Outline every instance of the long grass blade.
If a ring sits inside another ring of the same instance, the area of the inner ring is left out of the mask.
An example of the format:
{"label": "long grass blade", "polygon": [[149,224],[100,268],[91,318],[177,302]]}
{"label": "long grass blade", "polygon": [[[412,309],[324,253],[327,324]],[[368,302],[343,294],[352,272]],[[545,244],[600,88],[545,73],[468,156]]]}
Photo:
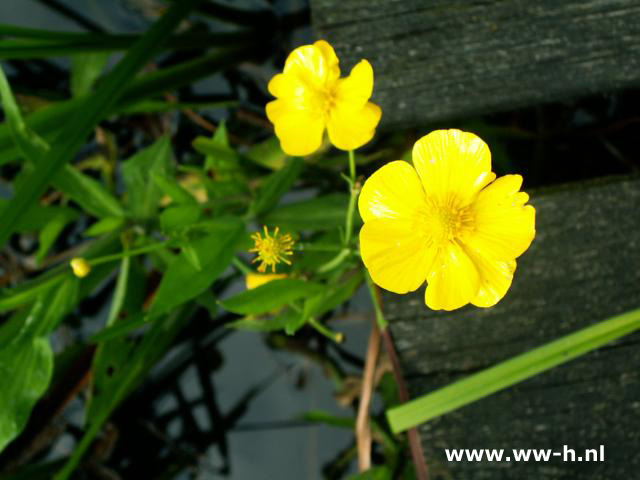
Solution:
{"label": "long grass blade", "polygon": [[387,411],[387,418],[394,433],[401,432],[487,396],[600,347],[618,338],[628,334],[640,328],[640,308],[632,311],[610,318],[517,356],[424,396]]}

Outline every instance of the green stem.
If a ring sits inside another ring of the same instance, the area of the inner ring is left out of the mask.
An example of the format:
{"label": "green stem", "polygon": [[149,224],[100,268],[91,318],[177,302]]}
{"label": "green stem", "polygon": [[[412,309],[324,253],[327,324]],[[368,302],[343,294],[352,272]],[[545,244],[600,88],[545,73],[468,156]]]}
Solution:
{"label": "green stem", "polygon": [[322,265],[316,271],[321,274],[329,271],[335,268],[341,264],[344,259],[349,257],[351,253],[351,250],[347,248],[343,248],[334,258]]}
{"label": "green stem", "polygon": [[342,343],[344,340],[344,334],[339,332],[335,332],[327,328],[326,326],[319,322],[313,317],[308,319],[308,323],[320,333],[326,337],[332,340],[337,343]]}
{"label": "green stem", "polygon": [[255,273],[253,270],[242,261],[236,257],[232,257],[232,264],[242,273],[246,275],[250,274]]}
{"label": "green stem", "polygon": [[337,253],[335,257],[323,265],[318,269],[318,273],[324,273],[340,265],[342,261],[349,257],[351,252],[350,246],[353,229],[353,219],[355,211],[357,197],[360,189],[356,184],[356,173],[355,156],[353,150],[349,150],[349,176],[347,180],[349,186],[350,196],[345,219],[345,236],[343,240],[343,248]]}
{"label": "green stem", "polygon": [[168,242],[161,242],[130,250],[126,251],[116,254],[109,255],[88,260],[87,261],[91,266],[95,266],[101,264],[123,259],[123,258],[130,257],[151,252],[157,250],[164,248],[168,246]]}
{"label": "green stem", "polygon": [[356,184],[356,168],[354,151],[350,149],[349,154],[349,174],[350,172],[349,183],[350,196],[345,223],[345,235],[344,244],[346,248],[350,245],[353,228],[353,219],[355,211],[356,202],[360,188]]}
{"label": "green stem", "polygon": [[372,280],[368,271],[365,271],[365,279],[370,295],[374,308],[375,315],[377,324],[381,331],[387,328],[388,324],[385,318],[379,299],[377,288],[374,284]]}
{"label": "green stem", "polygon": [[331,252],[339,252],[343,250],[343,247],[340,245],[317,245],[309,243],[299,243],[294,246],[294,250],[299,251],[308,251]]}

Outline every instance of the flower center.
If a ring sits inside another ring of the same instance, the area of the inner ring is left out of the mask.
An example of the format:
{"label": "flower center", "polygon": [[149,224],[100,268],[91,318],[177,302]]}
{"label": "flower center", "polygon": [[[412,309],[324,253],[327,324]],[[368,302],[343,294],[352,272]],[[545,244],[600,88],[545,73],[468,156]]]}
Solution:
{"label": "flower center", "polygon": [[265,272],[269,265],[274,273],[276,264],[283,262],[287,264],[292,264],[286,257],[292,255],[293,240],[289,234],[280,235],[278,226],[271,237],[266,226],[264,228],[264,238],[259,231],[252,235],[255,247],[248,251],[257,253],[257,257],[252,262],[261,262],[258,268],[258,272]]}
{"label": "flower center", "polygon": [[322,107],[321,107],[323,115],[326,121],[330,117],[331,111],[335,108],[337,101],[336,89],[332,85],[324,88],[321,94],[322,98]]}
{"label": "flower center", "polygon": [[451,199],[447,201],[440,201],[433,199],[429,199],[425,208],[418,215],[416,228],[432,243],[439,247],[449,242],[459,239],[473,228],[473,219],[469,206],[460,206],[456,199]]}

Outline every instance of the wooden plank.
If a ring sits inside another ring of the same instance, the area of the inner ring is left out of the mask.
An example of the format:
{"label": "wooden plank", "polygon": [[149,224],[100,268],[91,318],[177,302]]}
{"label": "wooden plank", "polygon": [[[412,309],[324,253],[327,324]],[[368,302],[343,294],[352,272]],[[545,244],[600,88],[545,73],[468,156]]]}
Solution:
{"label": "wooden plank", "polygon": [[313,24],[317,37],[326,39],[336,47],[344,72],[363,57],[372,62],[375,74],[374,100],[383,107],[382,125],[391,128],[414,126],[471,115],[505,110],[622,88],[640,84],[640,0],[501,0],[311,0]]}
{"label": "wooden plank", "polygon": [[[431,391],[467,375],[608,317],[640,306],[640,178],[607,180],[586,185],[574,185],[543,193],[533,193],[531,202],[537,209],[537,235],[531,247],[519,260],[512,289],[498,305],[489,309],[470,307],[448,313],[435,313],[426,308],[423,301],[424,287],[414,294],[402,296],[388,293],[385,297],[385,307],[412,398]],[[573,479],[608,480],[636,478],[640,467],[640,334],[634,334],[590,354],[423,425],[420,430],[426,457],[436,479]],[[447,462],[444,448],[543,448],[561,452],[564,444],[580,453],[604,444],[605,462],[562,462],[558,457],[546,462]]]}

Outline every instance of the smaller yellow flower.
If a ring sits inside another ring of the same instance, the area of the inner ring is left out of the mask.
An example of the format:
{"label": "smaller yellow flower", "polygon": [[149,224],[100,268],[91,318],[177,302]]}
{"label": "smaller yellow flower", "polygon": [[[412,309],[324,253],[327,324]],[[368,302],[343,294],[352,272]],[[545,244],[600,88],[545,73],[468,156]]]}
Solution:
{"label": "smaller yellow flower", "polygon": [[379,106],[369,102],[373,89],[373,68],[367,60],[362,60],[353,67],[348,77],[340,78],[339,60],[330,44],[322,40],[295,49],[286,60],[283,72],[274,76],[268,86],[269,92],[277,98],[266,105],[267,118],[275,125],[275,132],[281,143],[282,150],[289,155],[298,156],[308,155],[314,152],[321,146],[323,134],[326,127],[331,143],[340,150],[352,150],[365,144],[371,140],[381,116],[381,110]]}
{"label": "smaller yellow flower", "polygon": [[74,273],[77,277],[82,278],[89,274],[91,270],[91,266],[85,259],[80,257],[76,257],[70,261],[70,265]]}
{"label": "smaller yellow flower", "polygon": [[274,280],[286,278],[288,276],[285,274],[263,274],[249,273],[246,277],[246,286],[247,290],[253,289],[270,282]]}
{"label": "smaller yellow flower", "polygon": [[252,263],[261,262],[257,270],[262,273],[266,271],[267,267],[271,266],[272,272],[275,273],[275,268],[276,264],[283,262],[288,265],[292,263],[285,257],[293,255],[292,249],[294,242],[290,234],[279,235],[279,227],[276,227],[272,237],[269,234],[268,228],[264,225],[264,239],[259,231],[255,233],[251,236],[256,246],[248,251],[255,252],[258,256],[254,259]]}

